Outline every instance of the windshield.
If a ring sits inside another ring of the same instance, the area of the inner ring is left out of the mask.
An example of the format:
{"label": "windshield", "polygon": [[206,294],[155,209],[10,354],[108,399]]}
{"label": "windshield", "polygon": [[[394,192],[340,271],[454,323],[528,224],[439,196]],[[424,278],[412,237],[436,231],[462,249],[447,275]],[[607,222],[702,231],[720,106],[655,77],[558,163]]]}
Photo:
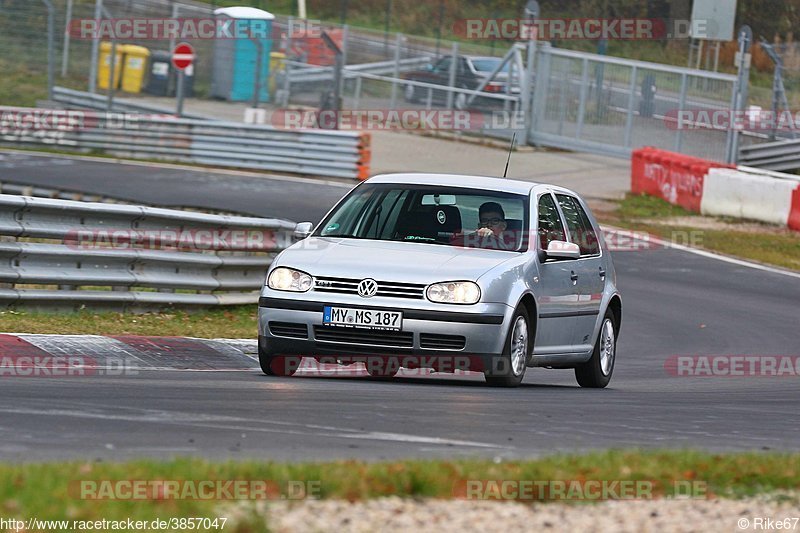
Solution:
{"label": "windshield", "polygon": [[[471,60],[474,66],[475,70],[481,72],[490,73],[501,64],[502,59],[498,58],[483,58],[479,59],[473,58]],[[510,72],[511,64],[509,63],[503,69],[506,73]]]}
{"label": "windshield", "polygon": [[517,194],[451,187],[390,184],[365,184],[355,189],[320,226],[315,235],[322,237],[339,237],[359,239],[426,243],[439,245],[523,251],[527,245],[523,229],[527,227],[527,196]]}

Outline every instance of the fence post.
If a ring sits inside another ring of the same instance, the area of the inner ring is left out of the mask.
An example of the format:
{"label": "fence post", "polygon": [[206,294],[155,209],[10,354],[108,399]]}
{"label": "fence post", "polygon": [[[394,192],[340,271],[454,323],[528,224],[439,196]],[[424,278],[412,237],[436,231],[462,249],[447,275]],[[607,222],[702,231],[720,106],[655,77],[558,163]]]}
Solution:
{"label": "fence post", "polygon": [[681,78],[681,84],[677,117],[676,128],[676,135],[674,147],[674,152],[681,152],[682,146],[682,126],[681,113],[684,109],[686,105],[687,87],[687,75],[684,71]]}
{"label": "fence post", "polygon": [[394,58],[393,79],[391,88],[390,107],[392,110],[396,109],[397,103],[397,83],[400,73],[400,47],[402,39],[402,33],[396,33],[396,40]]}
{"label": "fence post", "polygon": [[47,23],[47,45],[48,67],[47,71],[48,83],[48,97],[51,101],[53,97],[55,58],[54,40],[55,24],[55,8],[51,0],[42,0],[48,10]]}
{"label": "fence post", "polygon": [[634,109],[638,72],[637,66],[633,64],[631,72],[631,78],[629,86],[629,90],[624,137],[624,144],[627,148],[631,145],[632,127],[633,123]]}
{"label": "fence post", "polygon": [[[96,94],[98,58],[99,58],[99,33],[95,32],[92,43],[90,63],[89,83],[88,92],[92,94]],[[103,0],[95,0],[95,4],[94,17],[96,22],[102,18]]]}
{"label": "fence post", "polygon": [[585,56],[582,61],[582,70],[581,85],[579,95],[578,121],[576,127],[575,139],[580,139],[584,123],[587,94],[588,78],[588,60]]}
{"label": "fence post", "polygon": [[448,110],[453,108],[454,93],[452,89],[455,87],[458,63],[458,51],[459,47],[457,42],[452,44],[451,57],[451,61],[448,85],[449,89],[447,93],[447,101],[446,106]]}
{"label": "fence post", "polygon": [[61,76],[66,77],[68,73],[69,53],[71,35],[70,34],[71,23],[73,7],[73,0],[68,0],[66,9],[64,38],[62,54],[62,63]]}
{"label": "fence post", "polygon": [[[534,25],[533,34],[527,44],[526,69],[520,73],[520,77],[522,84],[521,88],[522,104],[522,112],[525,122],[526,120],[525,131],[522,137],[522,143],[527,145],[529,140],[528,135],[532,121],[532,99],[534,83],[533,81],[534,77],[535,60],[537,51],[537,44],[538,34],[537,29]],[[512,80],[510,78],[508,86],[510,89]]]}
{"label": "fence post", "polygon": [[[179,4],[173,3],[172,7],[172,11],[171,15],[173,19],[177,19],[179,15]],[[171,52],[175,50],[176,44],[176,36],[172,35],[169,42],[169,51]]]}
{"label": "fence post", "polygon": [[537,130],[539,119],[545,114],[547,99],[547,93],[549,89],[550,73],[551,64],[550,59],[550,44],[545,42],[541,46],[537,46],[536,52],[540,55],[537,62],[539,71],[536,75],[536,81],[533,90],[533,99],[529,122],[527,140],[530,145]]}

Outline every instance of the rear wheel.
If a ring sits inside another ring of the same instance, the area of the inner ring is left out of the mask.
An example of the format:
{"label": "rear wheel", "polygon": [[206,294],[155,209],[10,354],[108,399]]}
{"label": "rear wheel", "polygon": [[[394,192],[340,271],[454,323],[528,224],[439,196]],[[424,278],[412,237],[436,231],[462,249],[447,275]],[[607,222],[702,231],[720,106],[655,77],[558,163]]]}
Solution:
{"label": "rear wheel", "polygon": [[300,365],[301,357],[297,356],[285,356],[272,354],[266,348],[264,339],[259,336],[258,349],[258,353],[260,366],[263,373],[270,376],[281,376],[288,377],[294,375]]}
{"label": "rear wheel", "polygon": [[577,381],[581,387],[594,388],[605,388],[609,383],[614,369],[618,327],[613,313],[609,308],[604,317],[591,359],[575,368],[575,373]]}
{"label": "rear wheel", "polygon": [[415,86],[412,84],[407,84],[404,89],[404,97],[406,102],[413,103],[417,101]]}
{"label": "rear wheel", "polygon": [[488,384],[492,386],[503,387],[516,387],[522,382],[531,352],[533,340],[530,336],[530,320],[526,309],[522,307],[516,311],[512,320],[502,356],[491,363],[492,367],[485,371],[485,377]]}
{"label": "rear wheel", "polygon": [[[457,110],[465,110],[467,107],[467,102],[468,96],[464,93],[460,92],[456,94],[454,100],[454,105]],[[465,89],[463,86],[460,88]]]}

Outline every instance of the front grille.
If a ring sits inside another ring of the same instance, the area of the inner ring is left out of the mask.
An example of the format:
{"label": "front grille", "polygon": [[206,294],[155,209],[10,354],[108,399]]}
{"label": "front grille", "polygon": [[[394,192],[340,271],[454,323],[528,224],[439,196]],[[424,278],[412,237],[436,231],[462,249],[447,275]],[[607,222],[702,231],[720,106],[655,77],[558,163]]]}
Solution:
{"label": "front grille", "polygon": [[358,345],[403,348],[413,348],[413,333],[407,332],[372,330],[318,326],[314,326],[314,333],[316,341],[341,343]]}
{"label": "front grille", "polygon": [[[377,281],[378,285],[378,290],[375,296],[415,299],[424,299],[424,292],[426,285],[400,282],[395,282]],[[320,292],[358,295],[357,289],[358,285],[362,279],[330,277],[316,277],[315,280],[314,290]]]}
{"label": "front grille", "polygon": [[273,336],[308,339],[308,329],[306,324],[270,321],[268,324],[270,332]]}
{"label": "front grille", "polygon": [[420,336],[420,347],[427,349],[454,350],[464,350],[466,343],[466,338],[463,336],[421,333]]}

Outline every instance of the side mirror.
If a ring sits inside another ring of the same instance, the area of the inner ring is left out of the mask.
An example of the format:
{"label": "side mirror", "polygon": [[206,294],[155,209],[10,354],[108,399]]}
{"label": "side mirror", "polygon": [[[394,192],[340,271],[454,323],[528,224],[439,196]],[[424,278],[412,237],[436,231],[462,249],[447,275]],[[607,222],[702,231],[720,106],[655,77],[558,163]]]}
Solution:
{"label": "side mirror", "polygon": [[576,259],[580,258],[580,249],[578,244],[555,240],[549,243],[546,253],[546,259]]}
{"label": "side mirror", "polygon": [[301,222],[296,225],[294,232],[294,237],[298,239],[304,239],[311,235],[314,227],[312,222]]}

